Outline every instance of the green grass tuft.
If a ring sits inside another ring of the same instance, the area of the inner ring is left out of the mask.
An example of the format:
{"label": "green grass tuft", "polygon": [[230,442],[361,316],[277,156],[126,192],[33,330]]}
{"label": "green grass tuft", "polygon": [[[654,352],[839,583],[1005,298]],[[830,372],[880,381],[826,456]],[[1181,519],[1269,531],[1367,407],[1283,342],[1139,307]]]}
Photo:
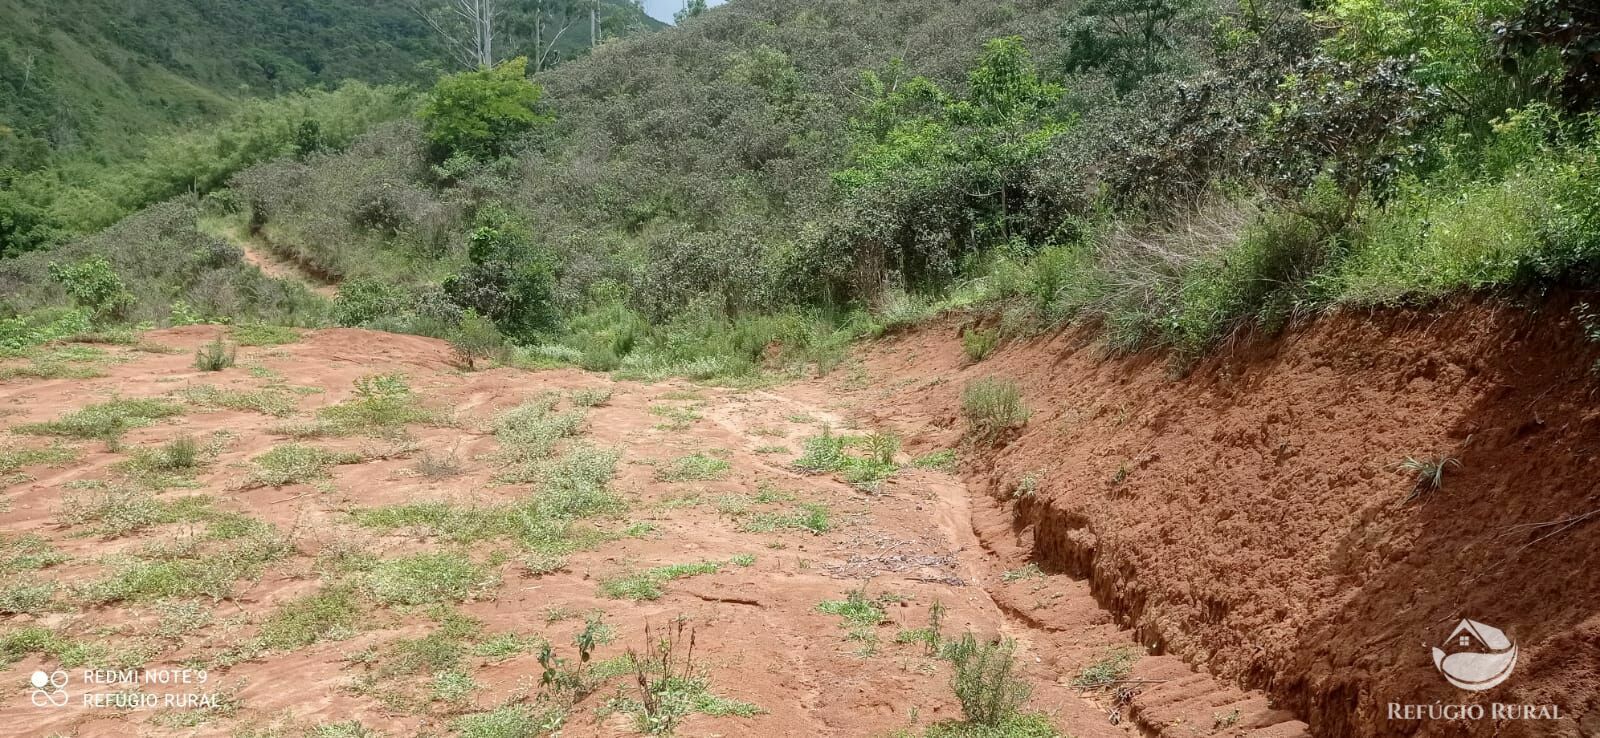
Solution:
{"label": "green grass tuft", "polygon": [[88,406],[54,421],[24,425],[14,429],[19,433],[112,441],[117,440],[130,429],[146,426],[157,420],[182,414],[183,410],[181,406],[158,399],[146,398],[142,399],[118,399]]}
{"label": "green grass tuft", "polygon": [[722,479],[731,468],[731,464],[725,460],[702,453],[678,458],[666,467],[658,470],[655,476],[658,481],[675,482],[698,481],[710,481]]}

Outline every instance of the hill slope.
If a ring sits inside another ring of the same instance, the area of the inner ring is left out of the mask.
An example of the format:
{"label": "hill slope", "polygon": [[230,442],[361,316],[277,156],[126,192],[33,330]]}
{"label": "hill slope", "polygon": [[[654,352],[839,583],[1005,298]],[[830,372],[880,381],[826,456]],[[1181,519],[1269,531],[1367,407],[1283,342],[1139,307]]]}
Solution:
{"label": "hill slope", "polygon": [[[235,2],[207,2],[203,0],[0,0],[0,126],[0,168],[32,169],[44,164],[52,154],[73,153],[109,158],[134,152],[145,135],[217,116],[242,98],[272,96],[311,87],[328,87],[349,79],[375,83],[425,83],[451,64],[440,41],[403,0],[242,0]],[[625,0],[603,0],[616,33],[661,26]],[[570,57],[587,44],[587,34],[574,31],[562,40],[558,51]]]}

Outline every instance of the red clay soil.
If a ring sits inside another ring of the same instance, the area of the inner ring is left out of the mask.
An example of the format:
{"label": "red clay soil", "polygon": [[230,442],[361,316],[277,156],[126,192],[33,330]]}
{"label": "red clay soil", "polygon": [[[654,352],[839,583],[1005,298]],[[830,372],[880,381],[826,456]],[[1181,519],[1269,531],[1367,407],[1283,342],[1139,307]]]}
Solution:
{"label": "red clay soil", "polygon": [[[961,444],[960,390],[975,377],[998,376],[1018,381],[1032,415],[1025,427],[1000,443],[966,451],[963,464],[969,488],[985,499],[973,516],[983,544],[1011,566],[1030,560],[1046,571],[1087,582],[1095,597],[1149,648],[1266,695],[1307,722],[1315,736],[1600,736],[1600,410],[1595,403],[1597,354],[1563,297],[1533,309],[1478,302],[1431,311],[1338,314],[1272,339],[1240,343],[1176,376],[1164,356],[1109,357],[1081,328],[1009,344],[976,365],[961,352],[961,318],[876,342],[864,355],[864,374],[820,380],[815,389],[853,398],[868,421],[900,428],[917,450]],[[1228,712],[1201,719],[1213,691],[1160,659],[1145,658],[1132,674],[1146,680],[1131,707],[1149,733],[1164,735],[1232,734]],[[1446,683],[1430,655],[1464,617],[1502,629],[1521,651],[1510,679],[1487,691],[1465,692]],[[1389,705],[1484,705],[1484,719],[1391,719]],[[1559,719],[1494,719],[1492,703],[1556,705]],[[1417,486],[1417,473],[1400,467],[1405,458],[1448,461],[1439,489]],[[1029,607],[1030,618],[1049,628],[1055,612]]]}
{"label": "red clay soil", "polygon": [[[977,543],[968,490],[951,474],[906,466],[870,493],[830,475],[801,474],[791,464],[825,422],[844,429],[851,403],[809,402],[815,387],[742,390],[627,382],[569,369],[460,371],[443,341],[346,329],[315,331],[283,346],[239,348],[236,366],[213,373],[196,370],[192,353],[226,329],[198,326],[146,333],[142,345],[45,347],[92,357],[96,377],[31,379],[25,360],[1,360],[0,451],[65,446],[74,459],[28,463],[0,478],[0,592],[39,582],[56,585],[47,605],[0,603],[0,736],[146,736],[453,735],[494,710],[565,711],[560,736],[639,735],[628,701],[635,675],[614,668],[629,648],[644,648],[647,632],[683,617],[696,629],[695,664],[715,696],[750,704],[749,715],[706,707],[684,717],[679,736],[912,736],[963,714],[950,686],[952,666],[901,632],[926,626],[935,602],[944,606],[943,635],[1009,636],[1017,642],[1018,672],[1033,688],[1028,707],[1074,738],[1125,738],[1138,729],[1111,692],[1075,689],[1073,678],[1108,654],[1138,647],[1098,606],[1085,583],[1065,577],[1011,576]],[[558,571],[535,571],[515,538],[455,541],[422,525],[383,529],[361,523],[360,512],[404,503],[499,507],[538,493],[530,482],[506,482],[494,422],[504,410],[545,396],[586,419],[564,448],[591,445],[620,454],[612,489],[626,510],[591,521],[601,535],[572,551]],[[224,593],[161,598],[159,590],[102,602],[81,595],[130,557],[147,562],[229,550],[207,521],[152,521],[114,533],[69,515],[70,501],[116,489],[144,495],[124,465],[139,454],[186,434],[215,446],[182,485],[148,491],[151,502],[205,496],[210,510],[272,530],[288,549]],[[352,397],[356,380],[376,372],[403,374],[421,404],[438,415],[393,434],[295,438],[292,426]],[[374,565],[438,551],[472,562],[493,575],[464,593],[441,592],[438,605],[386,604],[377,595]],[[119,444],[29,435],[26,426],[115,398],[163,398],[182,405],[181,414],[130,430]],[[131,689],[84,682],[86,668],[208,669],[204,686],[138,684],[144,694],[208,694],[220,699],[212,709],[84,706],[84,697]],[[259,646],[257,636],[308,594],[353,587],[362,607],[351,623],[317,630],[311,643]],[[585,617],[600,617],[610,633],[593,654],[592,690],[574,701],[541,686],[540,638],[571,666]],[[292,442],[356,455],[321,479],[271,486],[251,479],[262,454]],[[1228,688],[1168,657],[1159,661],[1273,729],[1256,738],[1304,734],[1289,715],[1267,710],[1265,698]],[[715,570],[661,583],[659,598],[634,601],[606,593],[600,582],[650,567],[718,561]],[[294,405],[273,418],[248,407],[216,409],[186,399],[185,387],[292,395]],[[853,628],[818,606],[857,590],[883,605],[883,621]],[[34,702],[33,673],[67,671],[69,706]],[[992,588],[1035,598],[1051,617],[1049,628],[990,594]],[[6,552],[24,535],[47,546],[60,559],[27,564]],[[73,649],[8,645],[15,634],[44,630]],[[826,530],[772,523],[810,508],[827,512]],[[673,472],[687,456],[726,464],[699,474]],[[455,473],[427,474],[423,461],[449,455],[461,466]],[[574,390],[610,390],[598,407],[581,407]],[[470,676],[454,696],[441,696],[439,678]],[[479,650],[514,635],[521,639],[499,655]],[[449,636],[445,618],[472,626],[465,635]],[[171,607],[204,617],[174,622]],[[478,729],[473,736],[528,734]],[[415,652],[424,637],[438,648]]]}

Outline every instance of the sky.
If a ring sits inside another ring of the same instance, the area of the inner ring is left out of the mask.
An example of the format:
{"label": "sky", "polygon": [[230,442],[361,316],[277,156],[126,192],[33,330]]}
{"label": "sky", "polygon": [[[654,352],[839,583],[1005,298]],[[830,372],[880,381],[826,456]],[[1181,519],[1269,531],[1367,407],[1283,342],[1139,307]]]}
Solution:
{"label": "sky", "polygon": [[[644,5],[647,13],[653,17],[671,24],[674,13],[682,9],[684,4],[683,0],[644,0]],[[722,4],[727,0],[709,0],[707,4],[712,7]]]}

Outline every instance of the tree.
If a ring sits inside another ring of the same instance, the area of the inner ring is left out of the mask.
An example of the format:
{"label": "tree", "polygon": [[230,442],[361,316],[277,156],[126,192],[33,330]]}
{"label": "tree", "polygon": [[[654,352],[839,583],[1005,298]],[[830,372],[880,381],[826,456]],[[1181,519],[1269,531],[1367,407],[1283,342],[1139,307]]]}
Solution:
{"label": "tree", "polygon": [[424,4],[426,0],[409,0],[410,7],[449,44],[452,52],[465,67],[485,70],[495,66],[494,46],[498,22],[505,16],[501,0],[444,0]]}
{"label": "tree", "polygon": [[1182,38],[1173,27],[1186,18],[1195,4],[1194,0],[1086,0],[1062,31],[1069,45],[1063,63],[1067,72],[1076,72],[1097,69],[1108,70],[1120,91],[1127,92],[1141,79],[1165,71],[1172,65],[1177,46],[1174,39]]}
{"label": "tree", "polygon": [[[534,33],[533,50],[534,73],[542,72],[551,61],[551,57],[561,36],[574,25],[576,16],[574,3],[570,0],[535,0],[532,4]],[[559,28],[546,41],[547,29],[559,24]]]}
{"label": "tree", "polygon": [[442,288],[452,302],[490,321],[507,335],[526,340],[555,325],[556,315],[553,297],[555,278],[550,255],[535,245],[530,229],[497,205],[485,206],[478,216],[479,225],[469,238],[468,254],[470,263],[458,274],[446,280]]}
{"label": "tree", "polygon": [[687,20],[698,17],[707,10],[707,0],[685,0],[683,8],[674,14],[674,24],[681,25]]}
{"label": "tree", "polygon": [[426,136],[440,160],[459,154],[481,159],[493,158],[503,154],[518,137],[547,121],[534,109],[543,94],[541,88],[526,78],[526,58],[517,57],[494,68],[460,73],[441,78],[429,94],[418,115],[423,122]]}

